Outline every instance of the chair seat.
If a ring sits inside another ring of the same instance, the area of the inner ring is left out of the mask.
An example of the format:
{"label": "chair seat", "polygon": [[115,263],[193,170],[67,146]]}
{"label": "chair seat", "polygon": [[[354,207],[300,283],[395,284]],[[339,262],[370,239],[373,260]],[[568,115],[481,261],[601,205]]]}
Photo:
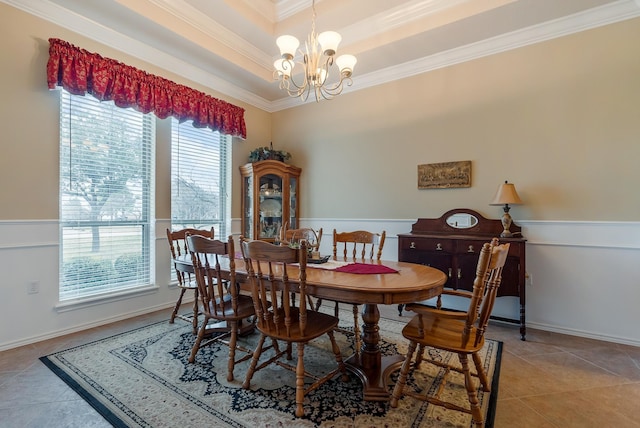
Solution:
{"label": "chair seat", "polygon": [[224,309],[221,313],[219,306],[219,299],[217,300],[215,309],[212,301],[209,302],[209,313],[228,320],[238,320],[250,317],[250,316],[254,315],[253,299],[249,296],[243,295],[237,295],[237,311],[235,314],[231,302],[231,296],[225,295]]}
{"label": "chair seat", "polygon": [[[329,331],[331,331],[337,327],[339,319],[331,315],[319,312],[311,311],[307,311],[307,322],[304,334],[301,333],[298,322],[299,312],[298,308],[292,308],[291,314],[293,319],[290,327],[289,334],[283,328],[281,324],[278,332],[272,319],[267,324],[258,322],[257,327],[259,331],[271,337],[279,340],[295,342],[306,342],[321,336]],[[282,309],[279,315],[284,316]]]}
{"label": "chair seat", "polygon": [[195,280],[190,280],[192,281],[185,282],[182,284],[178,284],[176,285],[180,288],[189,289],[196,289],[198,288],[197,283]]}
{"label": "chair seat", "polygon": [[474,344],[473,338],[476,337],[476,327],[472,327],[469,336],[471,339],[465,344],[461,343],[462,334],[465,327],[465,319],[455,319],[441,316],[427,312],[422,314],[422,323],[424,330],[424,334],[420,334],[420,315],[414,316],[405,326],[402,331],[403,336],[408,339],[426,346],[434,347],[447,350],[456,353],[471,353],[479,351],[484,346],[484,337],[482,337],[478,344]]}

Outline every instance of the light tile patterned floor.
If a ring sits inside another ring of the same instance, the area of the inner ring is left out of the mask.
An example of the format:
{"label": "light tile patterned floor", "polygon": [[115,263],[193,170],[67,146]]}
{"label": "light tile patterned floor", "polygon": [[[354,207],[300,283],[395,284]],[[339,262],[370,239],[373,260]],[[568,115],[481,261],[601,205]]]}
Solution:
{"label": "light tile patterned floor", "polygon": [[[640,400],[640,348],[528,329],[527,342],[519,340],[518,328],[512,325],[492,324],[488,331],[488,338],[504,341],[499,393],[495,424],[496,428],[591,427],[640,427],[640,413],[636,409]],[[83,400],[37,359],[43,355],[121,332],[156,321],[167,319],[171,310],[164,310],[106,326],[6,351],[0,353],[0,426],[4,428],[53,427],[106,427],[111,426]],[[382,316],[398,319],[395,306],[380,306]],[[408,320],[410,315],[406,312],[402,320]]]}

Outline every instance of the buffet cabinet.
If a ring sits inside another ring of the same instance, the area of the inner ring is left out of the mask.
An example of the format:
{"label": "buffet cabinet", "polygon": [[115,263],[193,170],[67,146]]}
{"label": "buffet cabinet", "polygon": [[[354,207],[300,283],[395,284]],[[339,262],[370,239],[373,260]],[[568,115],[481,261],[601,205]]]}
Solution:
{"label": "buffet cabinet", "polygon": [[301,169],[297,167],[275,160],[264,160],[247,164],[240,167],[240,171],[242,178],[242,187],[241,208],[242,212],[241,227],[243,236],[250,239],[258,239],[273,242],[278,240],[280,229],[286,224],[288,229],[298,228],[299,208],[299,190]]}
{"label": "buffet cabinet", "polygon": [[[519,298],[520,312],[519,320],[493,316],[494,319],[520,324],[521,339],[525,340],[526,331],[525,318],[525,271],[525,240],[521,234],[521,228],[513,223],[510,229],[514,236],[508,238],[500,237],[503,227],[500,220],[487,219],[475,211],[468,209],[454,209],[443,214],[440,218],[432,219],[420,218],[412,227],[411,233],[398,235],[398,260],[431,266],[445,272],[448,279],[445,287],[472,291],[479,254],[482,245],[497,236],[501,243],[510,243],[508,257],[502,273],[502,280],[497,296],[515,296]],[[399,305],[398,309],[401,315],[403,307]]]}

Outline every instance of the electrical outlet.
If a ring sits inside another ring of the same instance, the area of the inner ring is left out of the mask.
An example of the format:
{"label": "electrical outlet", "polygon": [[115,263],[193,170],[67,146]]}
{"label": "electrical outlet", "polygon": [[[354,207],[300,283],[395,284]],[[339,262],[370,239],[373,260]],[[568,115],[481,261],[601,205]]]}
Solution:
{"label": "electrical outlet", "polygon": [[27,293],[30,294],[35,294],[39,293],[39,281],[35,280],[34,281],[30,281],[27,285]]}

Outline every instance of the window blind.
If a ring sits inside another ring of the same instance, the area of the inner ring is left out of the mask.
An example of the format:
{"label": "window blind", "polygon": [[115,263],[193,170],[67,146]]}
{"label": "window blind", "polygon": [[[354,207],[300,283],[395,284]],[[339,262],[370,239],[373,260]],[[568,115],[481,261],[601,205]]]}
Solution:
{"label": "window blind", "polygon": [[209,229],[214,226],[215,238],[226,241],[230,231],[231,137],[207,128],[195,128],[191,121],[180,123],[176,119],[172,119],[171,184],[171,221],[173,231],[184,228]]}
{"label": "window blind", "polygon": [[116,107],[113,102],[101,102],[91,96],[76,96],[62,89],[60,115],[60,230],[61,237],[60,278],[60,300],[74,299],[146,285],[152,282],[152,229],[154,208],[154,165],[155,117],[132,110]]}

